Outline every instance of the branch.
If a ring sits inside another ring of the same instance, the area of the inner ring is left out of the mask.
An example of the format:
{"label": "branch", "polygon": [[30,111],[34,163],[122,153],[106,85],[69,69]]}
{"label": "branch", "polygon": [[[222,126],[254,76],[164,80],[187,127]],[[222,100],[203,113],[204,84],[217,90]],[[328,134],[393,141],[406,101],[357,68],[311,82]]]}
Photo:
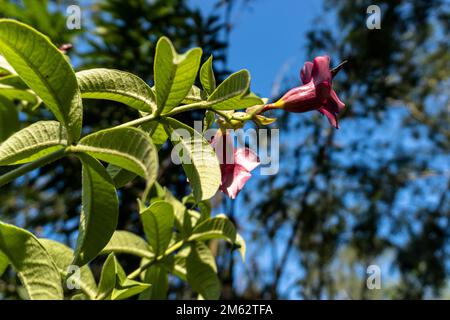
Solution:
{"label": "branch", "polygon": [[65,156],[65,148],[64,148],[57,151],[47,155],[33,162],[28,163],[1,176],[0,177],[0,187],[1,187],[7,184],[25,174],[46,165],[59,159]]}

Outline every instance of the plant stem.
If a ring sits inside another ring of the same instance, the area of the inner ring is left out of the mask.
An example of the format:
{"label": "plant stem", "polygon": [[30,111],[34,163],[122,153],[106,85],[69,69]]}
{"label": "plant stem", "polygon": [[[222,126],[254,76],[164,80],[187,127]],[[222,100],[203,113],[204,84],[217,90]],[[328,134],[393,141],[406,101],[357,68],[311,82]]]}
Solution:
{"label": "plant stem", "polygon": [[187,111],[197,109],[206,109],[210,106],[209,105],[207,101],[202,101],[198,102],[180,106],[173,109],[169,112],[165,114],[162,114],[162,116],[172,116],[172,115]]}
{"label": "plant stem", "polygon": [[114,129],[119,128],[132,127],[140,125],[157,119],[160,116],[157,116],[152,114],[150,115],[144,116],[144,117],[133,120],[122,124],[114,127]]}
{"label": "plant stem", "polygon": [[191,110],[198,109],[206,109],[208,105],[205,101],[201,101],[196,103],[184,105],[177,107],[166,113],[161,115],[155,114],[148,115],[141,118],[124,123],[113,128],[118,128],[131,127],[141,125],[148,122],[153,121],[161,117],[167,117],[172,116],[176,114]]}
{"label": "plant stem", "polygon": [[65,156],[65,150],[64,148],[57,151],[47,155],[33,162],[29,163],[15,169],[1,176],[0,177],[0,187],[4,186],[17,178],[29,172],[39,168],[57,160]]}
{"label": "plant stem", "polygon": [[141,266],[130,274],[129,274],[127,278],[129,279],[133,279],[137,277],[144,271],[154,264],[155,263],[162,260],[165,257],[171,254],[182,247],[185,243],[183,239],[166,250],[165,253],[152,260],[148,261],[148,262]]}

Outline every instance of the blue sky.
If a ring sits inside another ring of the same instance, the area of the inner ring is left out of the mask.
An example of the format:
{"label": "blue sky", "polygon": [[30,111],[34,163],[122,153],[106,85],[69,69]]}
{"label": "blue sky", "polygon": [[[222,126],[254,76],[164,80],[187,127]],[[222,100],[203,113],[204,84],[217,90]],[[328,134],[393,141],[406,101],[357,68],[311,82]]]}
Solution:
{"label": "blue sky", "polygon": [[[306,57],[305,53],[306,35],[314,19],[321,11],[323,1],[273,0],[253,0],[249,6],[238,5],[235,9],[232,17],[233,29],[230,37],[229,60],[229,68],[234,71],[243,68],[249,69],[252,76],[252,90],[264,97],[270,97],[273,92],[274,83],[286,77],[298,77],[298,73]],[[206,0],[190,0],[192,6],[200,8],[206,12],[214,10],[213,5],[216,1]]]}

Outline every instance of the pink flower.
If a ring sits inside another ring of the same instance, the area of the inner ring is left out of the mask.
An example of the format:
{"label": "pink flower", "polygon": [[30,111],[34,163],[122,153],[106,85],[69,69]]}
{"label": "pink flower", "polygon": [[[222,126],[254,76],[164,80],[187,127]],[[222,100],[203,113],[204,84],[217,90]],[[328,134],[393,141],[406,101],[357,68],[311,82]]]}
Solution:
{"label": "pink flower", "polygon": [[251,171],[255,169],[260,163],[257,155],[250,148],[234,148],[233,140],[228,133],[223,133],[220,128],[212,140],[211,143],[214,148],[219,159],[222,178],[220,189],[222,192],[232,199],[235,199],[238,194],[242,189],[251,176]]}
{"label": "pink flower", "polygon": [[328,118],[330,124],[339,129],[337,116],[341,110],[346,106],[338,97],[332,86],[332,77],[339,71],[340,67],[330,71],[329,64],[331,59],[327,56],[318,56],[311,62],[306,62],[300,73],[300,75],[303,85],[289,90],[281,99],[274,103],[266,106],[263,111],[280,108],[290,112],[300,113],[317,110]]}

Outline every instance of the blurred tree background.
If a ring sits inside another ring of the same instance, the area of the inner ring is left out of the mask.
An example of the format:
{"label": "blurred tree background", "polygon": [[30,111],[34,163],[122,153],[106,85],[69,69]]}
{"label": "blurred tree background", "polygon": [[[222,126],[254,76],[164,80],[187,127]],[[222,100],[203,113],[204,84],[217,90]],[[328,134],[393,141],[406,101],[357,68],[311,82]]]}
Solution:
{"label": "blurred tree background", "polygon": [[[448,3],[438,0],[406,2],[402,1],[377,1],[382,11],[381,30],[368,30],[365,26],[368,1],[326,0],[320,16],[308,35],[308,58],[327,52],[335,65],[346,58],[349,62],[336,79],[334,87],[347,107],[341,118],[341,129],[336,131],[318,114],[292,114],[274,113],[280,120],[273,126],[281,128],[280,171],[277,176],[257,178],[256,186],[264,198],[252,196],[248,188],[243,194],[244,204],[238,212],[245,211],[252,226],[245,235],[249,248],[247,264],[242,265],[218,246],[218,261],[224,283],[223,298],[300,298],[309,299],[332,298],[350,299],[391,298],[432,298],[449,297],[450,131],[449,123],[450,55],[448,36],[450,16]],[[78,70],[93,67],[115,68],[135,73],[152,84],[154,46],[161,35],[170,37],[179,51],[195,46],[202,46],[206,57],[214,53],[218,77],[223,78],[227,73],[227,55],[232,11],[247,6],[258,6],[258,0],[216,0],[216,10],[209,14],[191,7],[188,0],[101,0],[97,1],[33,0],[0,0],[0,17],[11,17],[30,24],[47,35],[58,45],[71,42],[75,47],[68,53]],[[2,189],[0,196],[0,219],[26,228],[41,236],[48,236],[71,245],[78,226],[81,181],[79,163],[75,160],[66,159],[27,176]],[[127,107],[109,102],[85,101],[85,122],[91,131],[128,120],[134,114]],[[121,208],[119,228],[140,232],[135,200],[143,184],[137,180],[120,190]],[[168,149],[161,157],[160,181],[181,197],[185,195],[184,178],[167,160]],[[67,6],[79,3],[83,13],[83,29],[68,31],[65,26]],[[374,263],[382,268],[382,290],[368,290],[366,286],[366,267]],[[0,297],[13,298],[21,294],[10,272],[9,277],[0,281]],[[190,289],[173,279],[170,298],[191,297]],[[22,115],[23,126],[36,119],[52,117],[41,107],[36,112]],[[123,256],[121,261],[126,269],[132,269],[139,262]],[[298,85],[299,79],[285,79],[285,89]],[[202,115],[180,119],[188,122]],[[228,212],[233,212],[231,204],[227,202]],[[101,261],[96,261],[97,272]]]}
{"label": "blurred tree background", "polygon": [[[275,125],[282,128],[281,172],[276,176],[261,180],[259,189],[266,197],[252,202],[251,219],[261,224],[253,236],[264,248],[268,248],[272,262],[267,264],[253,263],[253,277],[249,291],[259,297],[284,298],[293,295],[308,299],[332,298],[351,299],[378,298],[425,298],[448,297],[449,270],[450,158],[450,95],[449,4],[443,1],[376,1],[381,9],[381,30],[365,28],[369,1],[325,1],[324,12],[308,35],[309,58],[321,53],[329,53],[335,66],[344,59],[349,61],[344,71],[337,76],[334,87],[347,107],[341,118],[341,129],[336,131],[316,113],[306,116],[276,114],[284,118]],[[373,264],[380,266],[382,273],[382,290],[368,290],[366,286],[367,267]],[[297,80],[288,82],[290,87],[298,85]],[[288,167],[283,159],[290,159]],[[294,271],[300,276],[292,277]]]}

